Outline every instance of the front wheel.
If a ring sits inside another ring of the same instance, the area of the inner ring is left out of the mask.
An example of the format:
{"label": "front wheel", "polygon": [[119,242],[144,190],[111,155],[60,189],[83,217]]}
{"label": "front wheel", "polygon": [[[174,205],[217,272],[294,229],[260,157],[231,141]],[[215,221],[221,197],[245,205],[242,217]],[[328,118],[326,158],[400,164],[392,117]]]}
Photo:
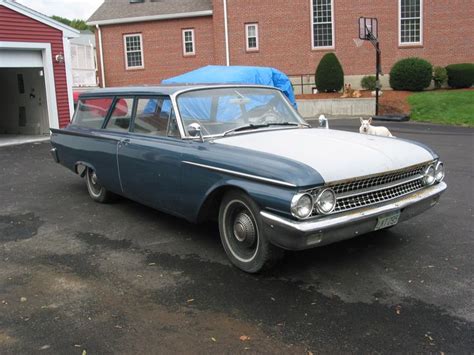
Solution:
{"label": "front wheel", "polygon": [[260,209],[252,199],[243,192],[231,191],[225,195],[221,203],[219,214],[219,226],[221,241],[227,255],[232,263],[243,271],[250,273],[256,273],[260,271],[264,268],[270,267],[274,262],[283,256],[283,250],[269,243],[264,234],[260,217]]}
{"label": "front wheel", "polygon": [[91,168],[87,168],[86,177],[86,183],[89,194],[92,199],[97,202],[101,203],[105,203],[109,202],[112,198],[112,193],[107,190],[100,184],[97,176],[95,171]]}

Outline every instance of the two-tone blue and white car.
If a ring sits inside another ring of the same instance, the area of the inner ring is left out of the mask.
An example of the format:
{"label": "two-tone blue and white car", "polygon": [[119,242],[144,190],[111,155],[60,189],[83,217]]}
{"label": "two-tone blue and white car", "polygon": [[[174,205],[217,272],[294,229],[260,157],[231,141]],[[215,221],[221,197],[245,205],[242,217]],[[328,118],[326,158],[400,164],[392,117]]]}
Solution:
{"label": "two-tone blue and white car", "polygon": [[443,164],[436,153],[422,144],[401,139],[371,136],[328,129],[313,128],[300,117],[281,91],[272,87],[229,85],[208,85],[204,86],[173,86],[105,89],[82,94],[72,123],[66,129],[52,129],[52,153],[55,160],[85,178],[90,198],[103,203],[117,194],[193,222],[217,220],[224,249],[232,263],[246,272],[257,272],[282,255],[284,249],[300,250],[324,245],[395,225],[434,206],[445,189]]}

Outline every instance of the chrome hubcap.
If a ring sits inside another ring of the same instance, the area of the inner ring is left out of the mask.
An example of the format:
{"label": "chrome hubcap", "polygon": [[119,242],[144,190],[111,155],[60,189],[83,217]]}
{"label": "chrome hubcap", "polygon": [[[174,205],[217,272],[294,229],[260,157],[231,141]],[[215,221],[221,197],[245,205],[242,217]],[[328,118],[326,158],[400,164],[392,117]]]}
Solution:
{"label": "chrome hubcap", "polygon": [[223,236],[230,252],[238,261],[247,263],[254,259],[258,252],[259,248],[259,232],[258,225],[252,212],[245,203],[237,199],[229,202],[224,211],[223,223],[224,227]]}
{"label": "chrome hubcap", "polygon": [[91,180],[92,184],[96,185],[97,183],[97,176],[95,172],[93,172],[91,176]]}
{"label": "chrome hubcap", "polygon": [[88,186],[90,191],[92,195],[97,196],[101,193],[101,190],[102,188],[99,183],[98,178],[95,172],[90,170],[89,171],[87,174]]}
{"label": "chrome hubcap", "polygon": [[255,240],[256,236],[256,232],[255,227],[252,220],[250,216],[244,212],[240,212],[236,217],[234,221],[233,231],[235,237],[239,242],[244,243],[251,245]]}

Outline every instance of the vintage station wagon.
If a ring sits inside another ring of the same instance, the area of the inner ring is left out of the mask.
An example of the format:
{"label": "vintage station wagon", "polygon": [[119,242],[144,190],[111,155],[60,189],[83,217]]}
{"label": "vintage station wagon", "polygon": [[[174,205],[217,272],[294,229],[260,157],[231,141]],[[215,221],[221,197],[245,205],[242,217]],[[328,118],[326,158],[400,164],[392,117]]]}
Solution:
{"label": "vintage station wagon", "polygon": [[222,244],[231,262],[245,272],[257,272],[282,255],[283,249],[298,250],[315,247],[354,237],[376,230],[391,227],[432,207],[446,188],[443,164],[432,150],[418,143],[396,138],[370,136],[328,129],[313,128],[300,117],[281,91],[271,87],[230,85],[174,86],[105,89],[82,94],[72,123],[64,129],[52,129],[52,154],[55,160],[85,178],[90,196],[94,201],[105,202],[113,195],[120,195],[196,223],[215,218],[218,222]]}

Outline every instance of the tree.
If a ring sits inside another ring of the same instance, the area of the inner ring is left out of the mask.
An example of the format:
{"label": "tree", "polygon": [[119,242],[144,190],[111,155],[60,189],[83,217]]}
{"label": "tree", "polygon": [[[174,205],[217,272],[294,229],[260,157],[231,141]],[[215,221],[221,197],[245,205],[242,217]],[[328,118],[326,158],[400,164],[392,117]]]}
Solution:
{"label": "tree", "polygon": [[66,25],[81,31],[87,30],[94,31],[94,29],[92,26],[88,26],[84,20],[78,19],[69,20],[69,19],[54,15],[51,18]]}

